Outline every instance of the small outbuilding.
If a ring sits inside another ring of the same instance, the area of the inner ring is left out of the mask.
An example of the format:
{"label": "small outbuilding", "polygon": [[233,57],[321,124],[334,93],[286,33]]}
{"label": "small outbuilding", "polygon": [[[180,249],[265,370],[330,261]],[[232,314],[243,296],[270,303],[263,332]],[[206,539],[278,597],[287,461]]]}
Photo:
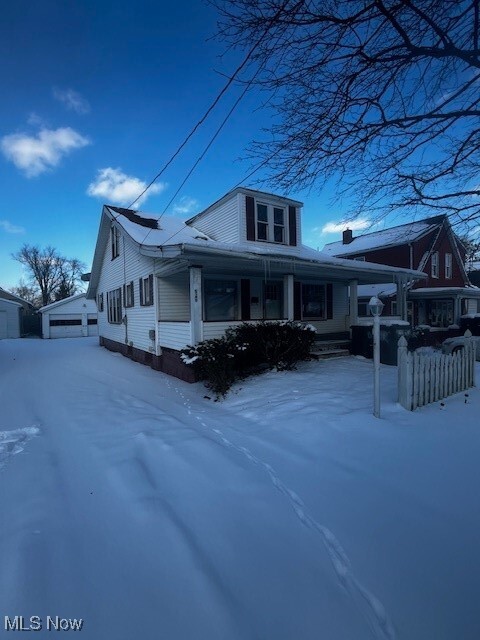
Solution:
{"label": "small outbuilding", "polygon": [[42,315],[42,336],[44,339],[55,338],[98,336],[97,315],[97,308],[95,300],[88,300],[85,293],[81,293],[45,306],[39,310]]}
{"label": "small outbuilding", "polygon": [[20,318],[22,307],[20,303],[10,300],[0,298],[0,339],[13,338],[19,338],[21,334],[20,327]]}

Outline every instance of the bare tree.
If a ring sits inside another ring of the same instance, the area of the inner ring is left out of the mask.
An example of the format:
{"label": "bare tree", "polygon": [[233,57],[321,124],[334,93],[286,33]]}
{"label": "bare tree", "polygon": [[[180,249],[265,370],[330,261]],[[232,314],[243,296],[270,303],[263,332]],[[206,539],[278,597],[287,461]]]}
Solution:
{"label": "bare tree", "polygon": [[66,258],[60,255],[56,249],[50,246],[42,250],[37,246],[24,244],[18,252],[11,256],[26,267],[30,283],[39,290],[42,305],[48,304],[54,300],[59,300],[74,294],[79,286],[80,276],[85,267],[79,260]]}
{"label": "bare tree", "polygon": [[456,214],[457,220],[468,222],[480,218],[480,2],[474,0],[211,0],[220,13],[218,36],[232,47],[249,49],[257,43],[250,57],[250,81],[266,91],[268,103],[279,116],[269,130],[271,135],[253,145],[252,151],[257,163],[270,169],[270,182],[286,190],[323,185],[332,178],[338,182],[338,195],[353,194],[355,212],[418,209]]}
{"label": "bare tree", "polygon": [[12,287],[10,290],[11,292],[26,301],[37,307],[41,306],[41,300],[39,294],[38,287],[27,284],[22,278],[16,287]]}

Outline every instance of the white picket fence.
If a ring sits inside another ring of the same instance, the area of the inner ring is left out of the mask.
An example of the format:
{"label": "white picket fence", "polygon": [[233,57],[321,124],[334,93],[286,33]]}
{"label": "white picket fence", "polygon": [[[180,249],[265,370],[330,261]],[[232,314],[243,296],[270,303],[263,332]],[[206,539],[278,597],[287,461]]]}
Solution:
{"label": "white picket fence", "polygon": [[465,347],[452,354],[427,354],[415,352],[408,352],[406,339],[403,335],[398,342],[398,401],[406,410],[414,410],[418,407],[440,400],[455,393],[469,389],[475,385],[475,342],[469,330],[464,335]]}

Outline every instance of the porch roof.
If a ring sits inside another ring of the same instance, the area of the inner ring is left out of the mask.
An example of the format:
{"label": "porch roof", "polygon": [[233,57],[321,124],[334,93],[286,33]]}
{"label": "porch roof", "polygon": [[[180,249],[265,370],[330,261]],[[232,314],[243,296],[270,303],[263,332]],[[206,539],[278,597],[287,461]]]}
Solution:
{"label": "porch roof", "polygon": [[408,294],[409,298],[421,298],[454,297],[452,298],[460,297],[480,299],[480,288],[472,287],[431,287],[427,288],[419,288],[410,290]]}
{"label": "porch roof", "polygon": [[263,252],[260,247],[252,247],[246,243],[233,245],[216,242],[214,247],[183,244],[164,252],[164,257],[170,257],[158,271],[158,275],[167,275],[173,269],[177,271],[196,265],[215,271],[242,275],[277,276],[285,274],[294,274],[300,277],[314,277],[332,281],[344,281],[357,280],[359,284],[392,283],[398,280],[408,281],[426,278],[423,272],[363,262],[359,263],[346,259],[336,258],[305,247],[301,254],[295,256]]}

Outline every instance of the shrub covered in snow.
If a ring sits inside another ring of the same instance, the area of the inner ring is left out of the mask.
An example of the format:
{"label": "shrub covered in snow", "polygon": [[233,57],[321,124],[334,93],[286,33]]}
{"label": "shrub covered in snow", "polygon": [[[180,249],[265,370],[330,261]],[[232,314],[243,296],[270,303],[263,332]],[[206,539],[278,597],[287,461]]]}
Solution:
{"label": "shrub covered in snow", "polygon": [[309,359],[312,346],[315,339],[316,331],[313,326],[291,321],[273,322],[243,323],[237,327],[227,330],[227,335],[237,344],[249,345],[247,349],[243,351],[239,360],[244,367],[254,367],[260,364],[267,364],[271,369],[288,370],[293,368],[297,362]]}
{"label": "shrub covered in snow", "polygon": [[292,321],[262,322],[255,323],[243,323],[238,326],[228,329],[224,337],[204,341],[195,346],[189,346],[182,351],[181,356],[184,363],[193,366],[199,378],[205,381],[206,386],[218,396],[224,396],[236,379],[245,377],[258,370],[258,366],[265,365],[270,369],[285,370],[294,369],[296,362],[310,359],[310,352],[314,342],[316,331],[314,326]]}
{"label": "shrub covered in snow", "polygon": [[185,364],[193,366],[198,377],[205,381],[206,386],[214,392],[217,396],[224,396],[230,388],[237,376],[235,362],[235,346],[232,340],[226,337],[222,337],[204,341],[194,346],[187,346],[181,353],[181,358]]}

